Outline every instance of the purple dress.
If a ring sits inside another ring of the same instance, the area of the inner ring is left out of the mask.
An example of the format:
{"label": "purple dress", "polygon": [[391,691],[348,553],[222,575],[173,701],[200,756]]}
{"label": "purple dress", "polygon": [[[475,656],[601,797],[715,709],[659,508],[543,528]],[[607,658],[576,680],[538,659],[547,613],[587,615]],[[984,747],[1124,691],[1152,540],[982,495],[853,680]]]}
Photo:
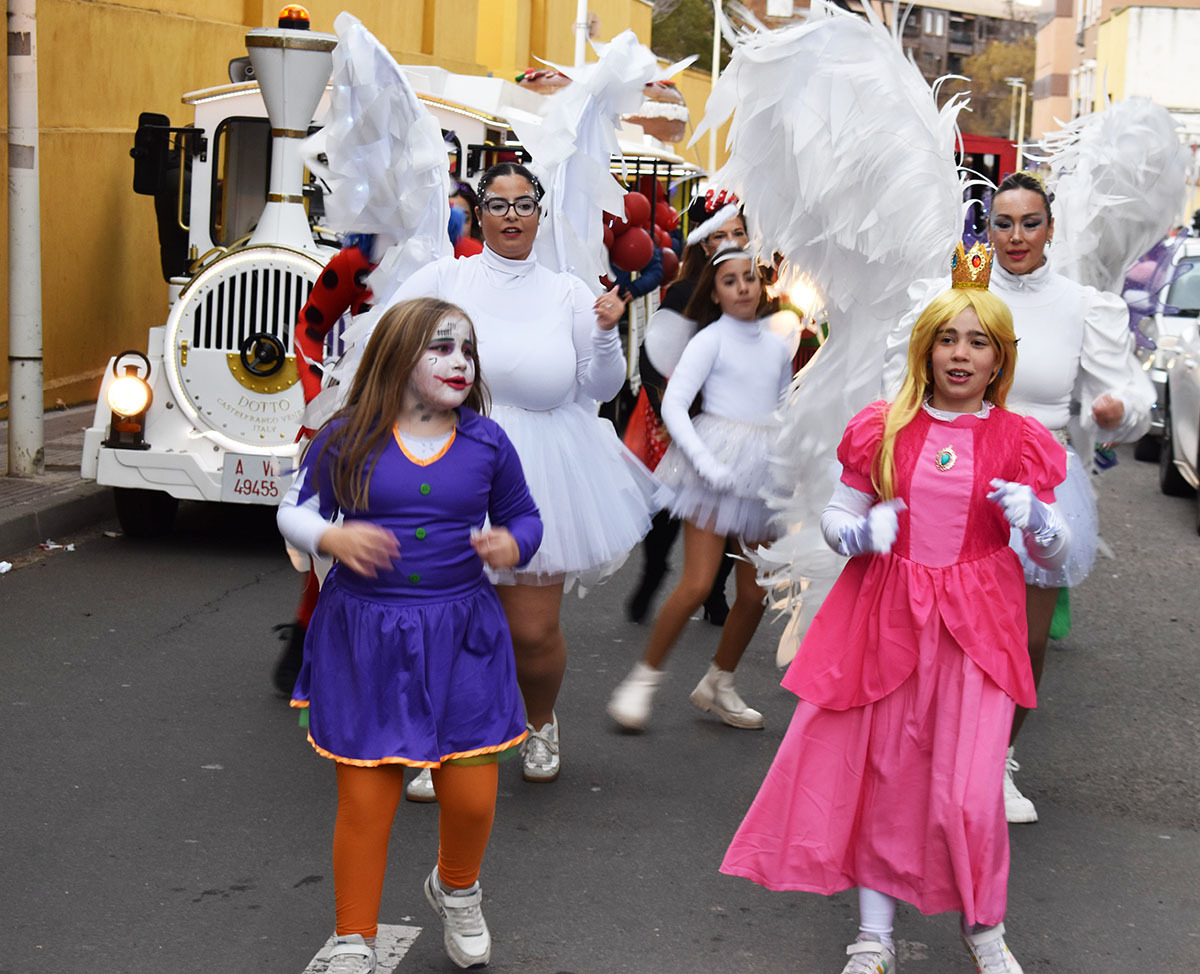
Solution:
{"label": "purple dress", "polygon": [[[479,758],[515,747],[525,736],[525,722],[508,625],[497,596],[470,541],[470,531],[489,523],[509,529],[518,545],[522,565],[530,559],[540,543],[543,527],[513,447],[498,424],[461,406],[459,423],[441,452],[426,461],[413,458],[394,435],[383,448],[371,478],[369,510],[343,511],[346,520],[368,520],[393,532],[400,544],[400,558],[375,578],[365,578],[336,563],[328,575],[307,632],[303,664],[293,693],[292,706],[309,708],[309,741],[318,752],[337,761],[364,767],[390,763],[435,768],[445,761]],[[340,512],[330,484],[333,451],[328,426],[314,438],[302,465],[298,503],[316,505],[327,520]]]}

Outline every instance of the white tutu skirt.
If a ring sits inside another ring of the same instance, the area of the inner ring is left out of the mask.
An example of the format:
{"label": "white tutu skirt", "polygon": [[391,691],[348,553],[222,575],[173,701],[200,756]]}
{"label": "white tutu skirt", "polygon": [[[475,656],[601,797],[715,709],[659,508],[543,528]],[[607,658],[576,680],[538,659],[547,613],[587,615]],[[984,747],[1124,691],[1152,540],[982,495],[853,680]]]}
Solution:
{"label": "white tutu skirt", "polygon": [[704,413],[692,420],[697,433],[715,457],[738,474],[738,485],[730,492],[718,492],[701,478],[681,449],[673,442],[654,471],[662,486],[657,501],[675,516],[718,534],[736,536],[742,540],[754,542],[775,540],[779,532],[769,524],[772,514],[763,497],[770,479],[769,460],[771,446],[778,431],[777,426],[755,424]]}
{"label": "white tutu skirt", "polygon": [[1074,587],[1083,582],[1091,571],[1095,559],[1098,543],[1098,516],[1096,499],[1089,475],[1077,454],[1071,447],[1067,447],[1067,474],[1064,482],[1055,489],[1056,507],[1066,522],[1070,533],[1070,546],[1068,558],[1063,567],[1052,571],[1039,565],[1028,555],[1021,531],[1013,528],[1010,544],[1020,558],[1024,572],[1026,583],[1042,588]]}
{"label": "white tutu skirt", "polygon": [[529,410],[507,405],[494,405],[490,416],[503,428],[517,450],[530,491],[544,524],[542,545],[528,564],[515,570],[489,573],[497,584],[552,584],[563,580],[567,591],[578,581],[581,592],[614,573],[650,528],[657,483],[648,470],[619,440],[611,424],[577,402],[549,410]]}

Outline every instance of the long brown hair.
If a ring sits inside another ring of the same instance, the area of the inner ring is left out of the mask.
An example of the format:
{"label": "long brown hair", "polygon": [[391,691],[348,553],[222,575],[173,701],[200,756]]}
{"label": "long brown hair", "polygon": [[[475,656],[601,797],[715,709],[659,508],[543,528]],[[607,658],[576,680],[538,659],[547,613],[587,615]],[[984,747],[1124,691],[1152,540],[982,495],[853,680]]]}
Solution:
{"label": "long brown hair", "polygon": [[477,353],[474,327],[468,316],[455,304],[432,298],[418,298],[397,303],[385,311],[371,335],[356,372],[346,402],[324,425],[333,428],[321,451],[336,448],[331,465],[332,487],[336,500],[343,510],[364,510],[368,507],[371,476],[392,433],[412,372],[444,319],[453,316],[466,319],[471,331],[471,347],[468,354],[475,366],[475,379],[463,404],[484,415],[490,409],[490,394],[484,382]]}
{"label": "long brown hair", "polygon": [[887,412],[882,439],[875,460],[871,478],[881,499],[891,499],[894,495],[894,448],[897,435],[914,418],[933,388],[930,359],[940,329],[969,307],[974,310],[982,328],[996,350],[996,372],[986,388],[984,398],[995,406],[1003,408],[1013,381],[1017,357],[1017,346],[1010,310],[1002,300],[988,290],[960,288],[946,291],[937,297],[922,311],[913,327],[908,350],[906,375],[900,390]]}
{"label": "long brown hair", "polygon": [[[684,311],[684,316],[697,323],[697,330],[702,329],[722,315],[721,307],[712,296],[719,265],[717,258],[721,258],[720,263],[732,259],[748,259],[758,274],[761,288],[756,317],[760,317],[767,309],[770,300],[767,294],[762,268],[749,251],[724,248],[708,259],[700,273],[695,289]],[[731,257],[731,251],[737,254],[736,258]]]}

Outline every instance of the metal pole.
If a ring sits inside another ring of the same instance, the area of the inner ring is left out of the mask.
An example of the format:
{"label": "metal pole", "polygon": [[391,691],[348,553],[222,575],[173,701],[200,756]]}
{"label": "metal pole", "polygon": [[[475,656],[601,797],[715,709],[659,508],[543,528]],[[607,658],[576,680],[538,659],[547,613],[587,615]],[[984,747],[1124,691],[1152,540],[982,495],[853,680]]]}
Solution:
{"label": "metal pole", "polygon": [[9,408],[8,467],[9,476],[34,476],[44,472],[43,383],[40,215],[36,50],[36,0],[8,0],[9,238]]}
{"label": "metal pole", "polygon": [[[722,0],[713,0],[714,12],[713,43],[710,96],[715,88],[719,74],[721,33],[720,24]],[[717,139],[718,135],[717,126],[710,128],[709,141],[708,166],[708,174],[711,179],[717,168]]]}
{"label": "metal pole", "polygon": [[1009,141],[1015,141],[1016,135],[1017,90],[1015,85],[1010,83],[1010,122],[1008,136]]}
{"label": "metal pole", "polygon": [[1023,81],[1020,85],[1020,112],[1018,120],[1018,128],[1016,150],[1016,167],[1018,171],[1023,169],[1023,144],[1025,136],[1025,125],[1026,103],[1027,87]]}
{"label": "metal pole", "polygon": [[584,64],[588,31],[588,17],[587,0],[577,0],[577,6],[576,21],[574,25],[575,35],[574,65],[578,67]]}

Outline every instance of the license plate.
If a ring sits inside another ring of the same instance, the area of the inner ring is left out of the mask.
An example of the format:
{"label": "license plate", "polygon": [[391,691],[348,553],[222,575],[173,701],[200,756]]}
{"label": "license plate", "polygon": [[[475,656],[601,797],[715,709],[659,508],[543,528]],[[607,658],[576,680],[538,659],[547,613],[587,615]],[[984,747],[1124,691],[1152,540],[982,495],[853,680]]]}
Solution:
{"label": "license plate", "polygon": [[281,460],[275,457],[256,455],[226,454],[222,471],[221,502],[254,504],[277,505],[289,487],[294,476],[290,459]]}

